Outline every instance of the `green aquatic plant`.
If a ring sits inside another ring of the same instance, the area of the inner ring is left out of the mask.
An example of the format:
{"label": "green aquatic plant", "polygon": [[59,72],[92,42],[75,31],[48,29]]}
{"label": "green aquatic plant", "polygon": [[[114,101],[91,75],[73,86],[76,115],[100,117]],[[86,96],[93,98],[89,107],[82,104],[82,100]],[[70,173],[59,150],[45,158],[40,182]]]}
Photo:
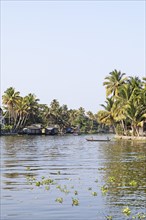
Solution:
{"label": "green aquatic plant", "polygon": [[108,220],[112,220],[114,218],[111,216],[106,216],[106,219]]}
{"label": "green aquatic plant", "polygon": [[95,181],[97,184],[98,180],[98,179],[96,179]]}
{"label": "green aquatic plant", "polygon": [[105,185],[104,184],[101,188],[102,194],[105,195],[108,191],[108,187]]}
{"label": "green aquatic plant", "polygon": [[59,171],[58,170],[57,175],[60,175],[62,173]]}
{"label": "green aquatic plant", "polygon": [[97,192],[92,192],[92,194],[93,196],[97,196]]}
{"label": "green aquatic plant", "polygon": [[48,186],[49,185],[45,186],[45,190],[49,190],[51,188]]}
{"label": "green aquatic plant", "polygon": [[61,186],[59,185],[57,185],[56,188],[61,190]]}
{"label": "green aquatic plant", "polygon": [[61,203],[63,202],[63,198],[62,197],[58,197],[58,199],[57,197],[55,201]]}
{"label": "green aquatic plant", "polygon": [[138,213],[137,216],[138,219],[146,219],[146,212],[145,214],[143,213]]}
{"label": "green aquatic plant", "polygon": [[113,177],[109,177],[108,180],[108,182],[111,183],[115,182],[115,177],[111,176]]}
{"label": "green aquatic plant", "polygon": [[126,207],[121,211],[126,215],[129,216],[131,213],[131,211],[129,207],[128,206]]}
{"label": "green aquatic plant", "polygon": [[129,185],[135,187],[137,187],[138,183],[134,180],[133,180],[129,182]]}
{"label": "green aquatic plant", "polygon": [[79,200],[74,198],[72,198],[72,206],[78,206],[79,204]]}
{"label": "green aquatic plant", "polygon": [[40,186],[41,184],[40,180],[39,182],[38,180],[35,184],[36,186]]}
{"label": "green aquatic plant", "polygon": [[42,182],[42,185],[47,185],[54,184],[54,180],[49,178],[48,179],[44,179]]}
{"label": "green aquatic plant", "polygon": [[74,193],[76,195],[78,195],[78,191],[75,190]]}

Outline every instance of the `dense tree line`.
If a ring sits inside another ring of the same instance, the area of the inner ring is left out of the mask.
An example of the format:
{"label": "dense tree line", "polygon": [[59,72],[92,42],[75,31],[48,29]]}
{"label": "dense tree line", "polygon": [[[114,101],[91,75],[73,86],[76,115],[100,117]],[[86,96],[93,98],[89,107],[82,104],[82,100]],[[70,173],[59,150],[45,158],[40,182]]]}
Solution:
{"label": "dense tree line", "polygon": [[97,132],[98,127],[97,118],[97,114],[93,114],[91,111],[85,112],[85,109],[81,107],[78,109],[68,109],[67,105],[63,105],[61,106],[59,102],[55,99],[51,101],[50,106],[43,104],[39,104],[39,99],[35,95],[31,93],[24,97],[20,96],[20,92],[16,91],[14,87],[9,87],[4,93],[2,99],[4,107],[5,122],[5,127],[9,128],[13,131],[17,131],[22,129],[26,126],[33,124],[37,124],[39,123],[43,125],[43,127],[52,126],[57,126],[60,132],[64,132],[65,128],[73,128],[81,131],[82,132]]}
{"label": "dense tree line", "polygon": [[98,112],[98,121],[106,125],[113,126],[116,134],[126,135],[130,135],[131,134],[135,136],[139,136],[139,127],[143,127],[143,122],[146,121],[146,78],[141,79],[138,77],[127,77],[125,73],[121,73],[120,71],[114,70],[113,72],[109,73],[109,74],[105,79],[104,83],[102,84],[105,86],[106,90],[106,100],[104,105],[101,106],[105,109]]}
{"label": "dense tree line", "polygon": [[16,131],[20,130],[29,125],[39,123],[45,127],[50,126],[57,126],[60,132],[62,132],[67,128],[72,127],[70,128],[78,129],[82,132],[97,132],[101,128],[113,127],[115,134],[129,135],[131,130],[132,135],[139,136],[139,127],[143,125],[143,123],[146,119],[146,78],[140,79],[137,77],[127,77],[125,73],[121,73],[120,71],[115,70],[112,72],[110,72],[103,83],[105,87],[106,91],[106,99],[105,104],[100,105],[104,108],[104,110],[100,110],[97,114],[93,114],[91,111],[85,112],[85,109],[81,107],[78,109],[68,109],[68,105],[62,105],[55,99],[51,101],[50,106],[43,104],[39,104],[39,99],[35,95],[31,93],[24,97],[20,96],[20,92],[16,91],[13,87],[8,88],[4,93],[2,97],[3,108],[3,112],[5,120],[5,127],[11,128],[11,130]]}

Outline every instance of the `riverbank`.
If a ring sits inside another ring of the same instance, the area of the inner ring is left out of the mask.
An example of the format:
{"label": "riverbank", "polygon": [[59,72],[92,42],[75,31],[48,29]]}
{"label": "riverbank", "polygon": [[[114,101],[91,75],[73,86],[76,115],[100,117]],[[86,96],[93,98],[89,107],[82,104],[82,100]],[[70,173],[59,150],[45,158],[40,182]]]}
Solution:
{"label": "riverbank", "polygon": [[119,140],[123,139],[121,140],[129,140],[142,141],[146,141],[146,136],[124,136],[116,135],[114,138]]}

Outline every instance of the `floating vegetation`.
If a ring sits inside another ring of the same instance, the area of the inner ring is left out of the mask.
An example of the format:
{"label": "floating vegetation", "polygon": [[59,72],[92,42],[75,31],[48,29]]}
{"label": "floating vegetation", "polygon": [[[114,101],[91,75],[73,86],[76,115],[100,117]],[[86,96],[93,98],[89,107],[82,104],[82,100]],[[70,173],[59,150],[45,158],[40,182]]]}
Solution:
{"label": "floating vegetation", "polygon": [[107,182],[112,183],[116,182],[115,181],[115,177],[111,176],[113,177],[109,177]]}
{"label": "floating vegetation", "polygon": [[135,216],[139,219],[146,219],[146,214],[142,213],[139,213]]}
{"label": "floating vegetation", "polygon": [[49,179],[45,179],[42,181],[42,185],[46,185],[55,184],[53,179],[47,178]]}
{"label": "floating vegetation", "polygon": [[[81,198],[75,198],[78,194],[78,187],[76,191],[74,185],[70,185],[73,184],[77,184],[76,182],[78,179],[78,183],[84,184],[80,181],[80,178],[74,180],[76,181],[71,183],[68,182],[73,179],[69,178],[59,179],[56,178],[56,180],[50,177],[40,176],[40,178],[38,179],[30,173],[27,173],[27,182],[32,185],[44,190],[49,191],[51,187],[51,192],[56,190],[58,194],[60,192],[59,191],[66,194],[71,193],[70,198],[70,204],[72,204],[72,206],[79,206],[79,199]],[[98,184],[94,184],[100,182],[98,179],[93,180],[93,186],[90,182],[90,187],[86,188],[86,193],[88,192],[87,196],[97,196],[98,194],[98,189],[101,189],[102,194],[105,195],[111,189],[111,193],[115,193],[114,189],[116,188],[114,187],[118,187],[118,190],[122,189],[120,187],[126,186],[127,187],[123,189],[128,189],[129,191],[129,188],[133,189],[133,187],[138,187],[136,186],[140,185],[138,181],[132,179],[127,182],[127,179],[119,178],[118,180],[114,172],[113,175],[109,176],[107,180],[103,186]],[[127,218],[138,220],[146,219],[146,215],[143,213],[134,214],[132,217],[131,211],[132,212],[128,206],[124,208],[123,209],[121,214],[122,216],[122,212]],[[59,203],[63,203],[64,201],[62,197],[57,197],[59,198],[54,198],[55,202]],[[109,220],[113,220],[115,216],[108,215],[103,217],[104,219]],[[58,176],[62,173],[60,171],[56,172]],[[93,187],[96,185],[97,188],[96,188],[94,192]],[[27,166],[27,170],[31,170],[31,168]],[[100,168],[100,170],[105,170],[104,168]],[[91,191],[90,194],[87,190]],[[55,196],[60,196],[63,194]],[[51,185],[56,185],[57,186],[53,186]],[[129,218],[130,213],[131,215]],[[129,173],[125,174],[128,175],[128,174]],[[70,189],[75,189],[73,190]]]}
{"label": "floating vegetation", "polygon": [[133,180],[129,182],[129,185],[135,187],[137,187],[138,183],[134,180]]}
{"label": "floating vegetation", "polygon": [[75,190],[74,193],[76,195],[78,195],[78,191]]}
{"label": "floating vegetation", "polygon": [[131,213],[131,211],[129,207],[128,206],[126,207],[121,211],[126,215],[129,216]]}
{"label": "floating vegetation", "polygon": [[114,218],[111,216],[106,216],[106,219],[108,220],[112,220]]}
{"label": "floating vegetation", "polygon": [[38,180],[35,185],[38,186],[42,185],[41,184],[40,180],[39,182]]}
{"label": "floating vegetation", "polygon": [[49,186],[45,186],[45,190],[49,190],[51,188]]}
{"label": "floating vegetation", "polygon": [[105,185],[104,184],[101,188],[102,194],[105,195],[108,191],[108,187]]}
{"label": "floating vegetation", "polygon": [[55,201],[61,203],[63,203],[63,198],[61,197],[58,198],[57,197]]}
{"label": "floating vegetation", "polygon": [[93,196],[97,196],[97,192],[92,192],[92,194]]}
{"label": "floating vegetation", "polygon": [[78,206],[79,204],[79,200],[74,198],[72,198],[72,206]]}

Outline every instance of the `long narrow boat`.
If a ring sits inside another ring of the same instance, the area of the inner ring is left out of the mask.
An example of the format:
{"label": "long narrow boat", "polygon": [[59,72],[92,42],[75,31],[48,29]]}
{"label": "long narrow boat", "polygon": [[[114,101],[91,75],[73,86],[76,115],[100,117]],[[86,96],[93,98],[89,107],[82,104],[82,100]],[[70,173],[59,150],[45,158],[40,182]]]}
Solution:
{"label": "long narrow boat", "polygon": [[88,138],[85,140],[90,141],[94,141],[103,142],[107,142],[111,140],[109,139],[98,139]]}

